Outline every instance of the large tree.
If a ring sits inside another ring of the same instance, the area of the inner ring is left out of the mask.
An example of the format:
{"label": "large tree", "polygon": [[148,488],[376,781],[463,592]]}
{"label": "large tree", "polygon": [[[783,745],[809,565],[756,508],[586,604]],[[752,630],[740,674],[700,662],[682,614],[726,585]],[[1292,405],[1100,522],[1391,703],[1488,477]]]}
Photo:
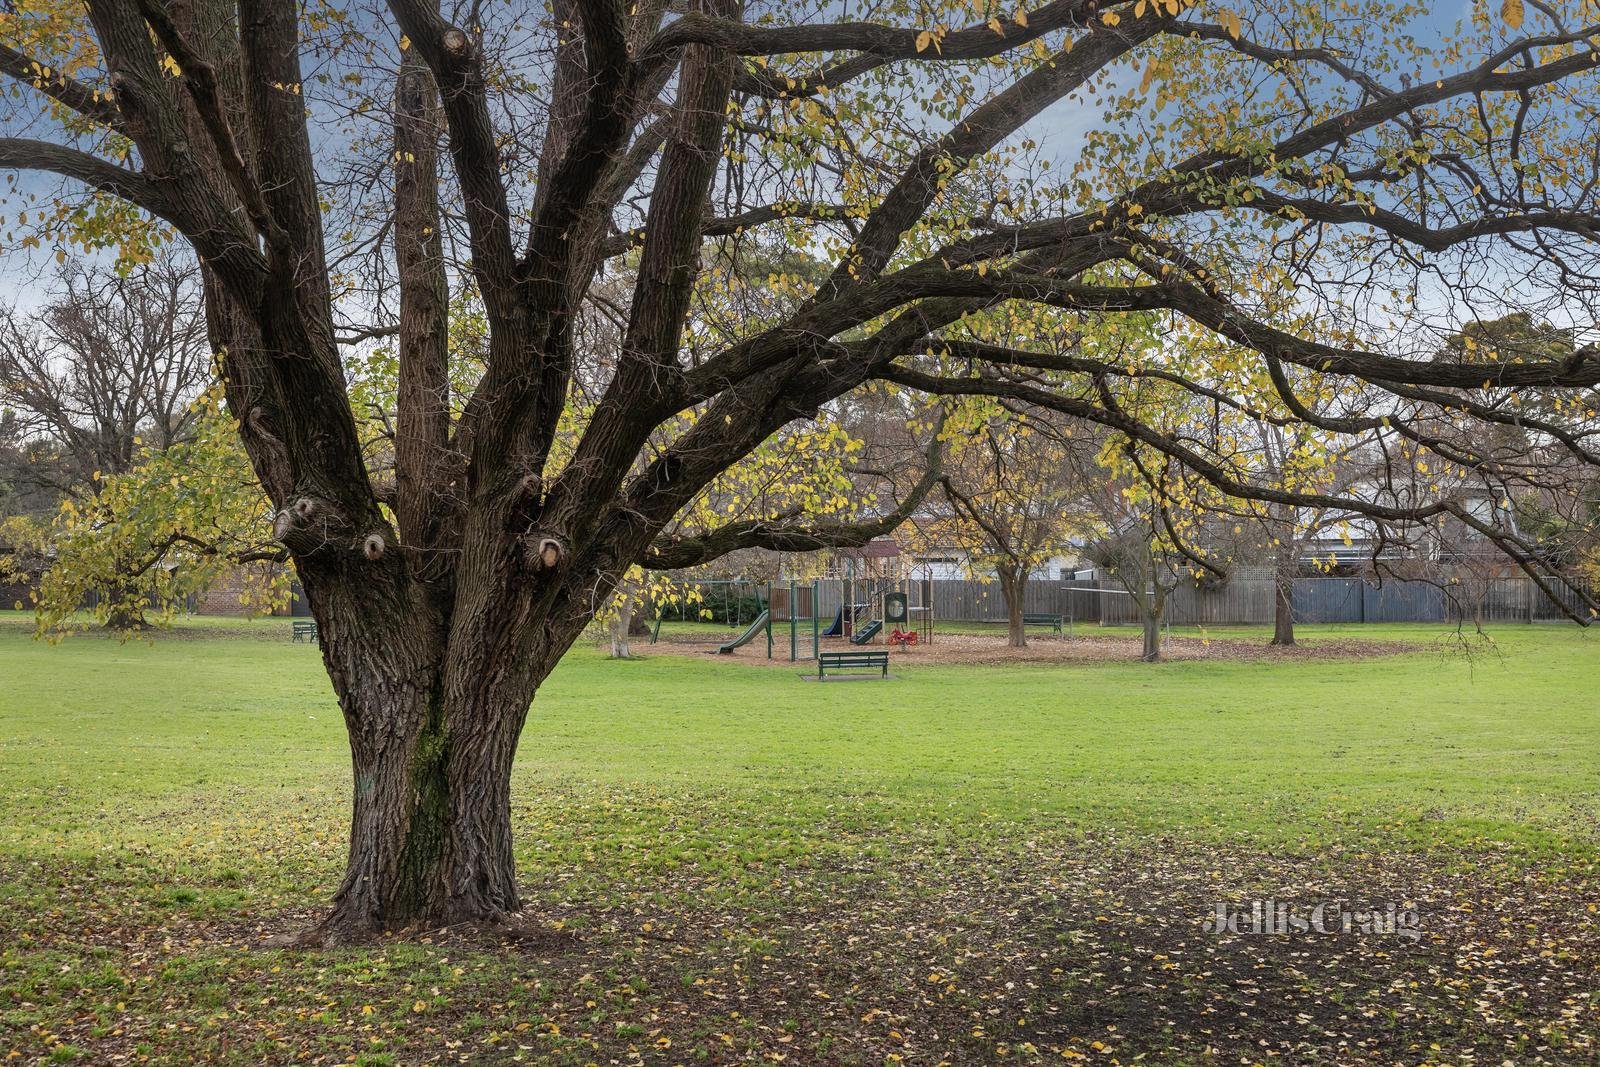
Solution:
{"label": "large tree", "polygon": [[[1150,374],[1221,404],[1257,404],[1194,373],[981,339],[971,320],[1042,304],[1110,330],[1120,315],[1149,315],[1221,336],[1290,417],[1352,435],[1398,426],[1467,466],[1481,461],[1436,420],[1519,418],[1476,389],[1580,391],[1600,380],[1592,347],[1562,358],[1452,365],[1416,353],[1415,332],[1493,297],[1544,303],[1587,326],[1595,258],[1595,27],[1550,6],[1514,4],[1457,32],[1405,24],[1411,8],[1299,0],[1254,14],[1173,0],[1055,0],[1037,5],[872,3],[872,21],[850,21],[855,3],[577,0],[440,9],[436,0],[389,0],[384,10],[264,0],[88,0],[13,0],[0,19],[0,64],[23,99],[0,143],[0,168],[50,173],[93,190],[83,207],[16,243],[80,236],[103,244],[122,204],[183,236],[204,265],[207,318],[231,413],[324,635],[323,655],[349,730],[355,782],[348,871],[317,937],[342,939],[421,922],[494,921],[519,909],[509,804],[511,762],[536,689],[631,566],[678,567],[754,544],[794,549],[862,538],[895,522],[913,501],[865,525],[748,518],[663,540],[659,535],[701,491],[775,432],[875,378],[935,394],[989,394],[1095,422],[1241,496],[1305,503],[1142,421],[1119,402],[1118,382]],[[828,263],[818,282],[773,274],[802,298],[733,338],[699,330],[702,246],[761,227]],[[351,323],[358,338],[397,328],[398,380],[392,482],[369,472],[337,345]],[[482,301],[484,364],[468,395],[453,393],[445,352],[453,288]],[[634,262],[615,349],[586,353],[585,310],[608,256]],[[1361,385],[1366,409],[1326,415],[1300,406],[1295,393],[1311,377]],[[389,285],[356,290],[351,257],[391,247]],[[1267,277],[1295,287],[1302,315],[1266,314],[1256,299]],[[352,146],[382,144],[393,171],[351,179]],[[1588,457],[1583,428],[1523,419],[1537,431]],[[352,143],[340,132],[376,116],[393,129]],[[397,321],[355,318],[398,291]],[[400,71],[392,94],[361,95],[382,68]],[[1425,518],[1454,504],[1372,505]],[[450,167],[433,151],[442,123]]]}

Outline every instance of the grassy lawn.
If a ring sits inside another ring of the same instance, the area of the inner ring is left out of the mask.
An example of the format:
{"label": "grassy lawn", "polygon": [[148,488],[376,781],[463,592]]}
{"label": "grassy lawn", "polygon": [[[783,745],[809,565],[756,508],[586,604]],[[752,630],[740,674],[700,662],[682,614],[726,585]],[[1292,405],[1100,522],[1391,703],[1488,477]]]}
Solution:
{"label": "grassy lawn", "polygon": [[[0,1059],[96,1063],[745,1062],[1050,1062],[1593,1063],[1600,1031],[1600,829],[1600,638],[1565,627],[1500,627],[1467,658],[1439,627],[1305,627],[1306,638],[1410,641],[1405,654],[1356,660],[917,667],[891,683],[815,685],[786,672],[679,655],[612,663],[590,647],[574,650],[538,696],[514,783],[519,860],[541,936],[511,945],[451,932],[326,954],[262,950],[265,937],[309,923],[341,875],[349,777],[341,720],[314,648],[287,640],[288,621],[190,623],[147,644],[84,636],[53,647],[30,641],[27,619],[8,613],[0,626]],[[1403,902],[1421,914],[1420,939],[1351,934],[1214,937],[1203,930],[1217,900]],[[1211,638],[1265,642],[1266,631],[1227,630]]]}

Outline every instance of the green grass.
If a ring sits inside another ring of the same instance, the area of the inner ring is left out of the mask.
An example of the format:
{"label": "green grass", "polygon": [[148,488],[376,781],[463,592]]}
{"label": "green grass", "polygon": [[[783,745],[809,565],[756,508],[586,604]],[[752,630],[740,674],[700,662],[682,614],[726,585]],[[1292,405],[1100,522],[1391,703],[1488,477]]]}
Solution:
{"label": "green grass", "polygon": [[[287,641],[287,620],[187,622],[172,634],[124,645],[92,634],[54,647],[29,640],[27,619],[0,615],[0,935],[0,1057],[15,1049],[24,1060],[231,1061],[413,1062],[454,1056],[582,1062],[608,1056],[719,1062],[790,1053],[801,1062],[954,1058],[1097,1053],[1091,1041],[1173,1062],[1207,1062],[1179,1021],[1122,1046],[1150,1005],[1062,1020],[1060,1004],[1121,1004],[1114,982],[1085,961],[1080,991],[1040,993],[1023,1020],[991,1017],[977,985],[930,999],[927,981],[841,937],[817,940],[829,914],[851,913],[858,939],[880,947],[917,928],[924,966],[959,973],[965,958],[1005,972],[1016,960],[994,948],[1026,899],[1067,910],[1025,922],[1017,944],[1046,953],[1085,953],[1098,917],[1073,914],[1080,901],[1144,886],[1131,914],[1185,885],[1184,907],[1289,879],[1423,894],[1416,877],[1456,887],[1438,905],[1497,886],[1506,907],[1526,907],[1528,872],[1562,879],[1572,902],[1590,891],[1600,816],[1600,645],[1576,628],[1502,626],[1468,658],[1440,627],[1305,627],[1309,641],[1354,637],[1411,642],[1406,654],[1360,660],[907,668],[893,682],[817,686],[787,671],[674,655],[613,663],[588,646],[572,652],[538,695],[514,780],[519,857],[534,915],[575,943],[521,956],[490,947],[402,943],[328,956],[240,950],[308,918],[340,877],[349,771],[341,720],[315,649]],[[732,960],[743,980],[763,969],[836,990],[804,990],[785,1008],[699,997],[696,980],[726,980]],[[1504,1033],[1468,1012],[1404,1055],[1376,1039],[1374,1063],[1504,1046]],[[1542,1003],[1502,1011],[1520,1023],[1562,1028],[1549,1062],[1592,1047],[1594,1018]],[[1251,1054],[1275,1029],[1212,1035],[1211,1045]],[[1200,977],[1170,994],[1172,1010],[1213,992]],[[1130,935],[1119,951],[1147,961],[1173,955]],[[1265,631],[1226,630],[1211,638],[1265,642]],[[1049,886],[1078,871],[1075,891]],[[661,929],[688,952],[658,946]]]}
{"label": "green grass", "polygon": [[[1426,843],[1447,837],[1568,850],[1592,847],[1600,801],[1600,719],[1590,687],[1600,656],[1594,638],[1573,628],[1504,628],[1468,659],[1438,627],[1311,627],[1308,640],[1352,636],[1409,640],[1419,651],[1391,658],[1274,663],[1184,662],[1005,667],[919,666],[891,684],[820,685],[736,663],[663,656],[618,663],[582,646],[566,659],[536,700],[518,766],[518,795],[596,791],[732,796],[759,808],[772,798],[783,808],[825,794],[957,824],[982,814],[1113,828],[1244,835],[1263,841],[1340,839],[1375,822]],[[13,849],[93,850],[108,829],[163,840],[192,829],[164,818],[171,811],[225,814],[244,804],[315,798],[342,805],[348,770],[342,723],[315,650],[283,640],[284,621],[194,625],[151,642],[118,643],[90,635],[54,647],[30,641],[15,615],[0,628],[8,685],[0,700],[0,770],[10,784],[0,839]],[[1210,631],[1214,640],[1260,640],[1255,631]]]}

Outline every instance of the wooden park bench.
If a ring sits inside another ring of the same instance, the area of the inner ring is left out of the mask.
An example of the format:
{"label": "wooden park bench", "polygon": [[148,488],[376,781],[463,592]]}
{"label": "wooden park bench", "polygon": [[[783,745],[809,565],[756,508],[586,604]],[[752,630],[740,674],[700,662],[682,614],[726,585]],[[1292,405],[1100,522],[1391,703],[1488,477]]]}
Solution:
{"label": "wooden park bench", "polygon": [[1064,619],[1062,615],[1046,613],[1025,613],[1023,615],[1024,626],[1048,626],[1058,635],[1063,633]]}
{"label": "wooden park bench", "polygon": [[831,670],[837,673],[856,670],[879,669],[883,678],[888,678],[889,653],[885,651],[847,651],[843,652],[821,652],[818,657],[818,680],[827,678],[827,672]]}
{"label": "wooden park bench", "polygon": [[292,641],[297,642],[305,641],[320,642],[317,622],[298,620],[292,623]]}

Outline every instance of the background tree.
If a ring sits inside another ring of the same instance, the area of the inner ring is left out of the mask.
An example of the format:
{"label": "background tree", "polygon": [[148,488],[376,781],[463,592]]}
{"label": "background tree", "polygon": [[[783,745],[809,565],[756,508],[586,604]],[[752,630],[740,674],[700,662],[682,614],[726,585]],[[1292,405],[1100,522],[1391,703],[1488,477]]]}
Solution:
{"label": "background tree", "polygon": [[1160,661],[1171,596],[1185,581],[1226,580],[1237,538],[1222,533],[1230,521],[1222,517],[1223,501],[1214,489],[1163,455],[1142,455],[1137,442],[1114,436],[1106,441],[1092,467],[1081,470],[1080,508],[1092,524],[1085,555],[1128,594],[1143,632],[1142,662]]}
{"label": "background tree", "polygon": [[[24,316],[14,305],[0,310],[0,406],[9,412],[19,451],[12,454],[8,477],[15,489],[63,505],[63,522],[78,526],[80,508],[103,513],[95,501],[106,479],[130,472],[140,457],[183,441],[193,431],[196,398],[211,379],[211,356],[196,272],[175,255],[165,254],[120,271],[101,266],[85,267],[70,259],[60,267],[49,299],[40,310]],[[108,624],[121,627],[141,626],[152,589],[148,546],[108,539],[93,552],[97,615]],[[60,552],[47,531],[36,531],[32,550],[16,549],[13,560],[32,553],[35,570]]]}
{"label": "background tree", "polygon": [[128,471],[143,447],[163,449],[185,437],[195,416],[191,405],[211,379],[211,354],[196,274],[175,257],[166,257],[120,272],[104,267],[84,267],[71,260],[60,270],[48,302],[38,311],[25,315],[14,305],[0,309],[0,405],[13,413],[13,432],[44,453],[12,476],[64,496],[93,493],[99,477]]}
{"label": "background tree", "polygon": [[[1247,513],[1262,532],[1274,580],[1274,627],[1271,645],[1286,647],[1295,645],[1294,584],[1306,567],[1312,546],[1322,533],[1348,520],[1348,514],[1331,508],[1299,508],[1283,503],[1246,503]],[[1339,443],[1309,427],[1256,421],[1254,425],[1260,446],[1259,460],[1264,480],[1290,491],[1307,490],[1336,494],[1347,494],[1358,469]]]}
{"label": "background tree", "polygon": [[1069,450],[1094,448],[1084,427],[1077,427],[1084,440],[1074,441],[1073,428],[1052,420],[1047,412],[1010,412],[993,402],[969,401],[959,404],[945,431],[952,450],[940,483],[948,510],[919,525],[918,535],[940,544],[970,546],[966,566],[976,577],[996,579],[1007,610],[1009,645],[1025,648],[1025,592],[1028,579],[1084,527],[1077,502],[1083,489],[1078,480],[1081,466],[1070,461]]}
{"label": "background tree", "polygon": [[[1388,429],[1471,465],[1481,457],[1432,430],[1438,412],[1499,423],[1510,416],[1476,396],[1480,388],[1580,391],[1600,381],[1596,353],[1486,365],[1438,362],[1419,351],[1418,334],[1488,300],[1593,322],[1597,30],[1574,5],[1475,21],[1447,39],[1413,24],[1410,9],[1376,5],[1360,19],[1313,0],[1245,15],[1214,3],[1060,0],[1029,7],[889,3],[858,22],[854,6],[700,0],[681,13],[658,1],[556,0],[550,20],[531,26],[521,5],[475,5],[454,25],[431,0],[393,0],[371,16],[262,1],[16,0],[0,18],[0,65],[24,100],[5,120],[0,166],[29,173],[17,195],[54,206],[7,245],[79,242],[136,255],[171,229],[203,263],[208,327],[232,417],[324,636],[323,655],[349,730],[355,783],[348,870],[317,937],[336,940],[415,923],[492,922],[518,910],[509,801],[515,747],[537,687],[634,565],[670,570],[737,549],[851,542],[893,526],[917,500],[860,525],[746,519],[665,541],[661,533],[707,486],[778,431],[874,379],[938,395],[987,395],[1102,425],[1230,495],[1287,503],[1345,503],[1284,492],[1125,409],[1112,383],[1152,376],[1219,404],[1249,402],[1174,369],[971,338],[963,319],[1012,304],[1044,304],[1108,332],[1126,315],[1184,322],[1224,337],[1298,419],[1348,436]],[[698,300],[724,282],[701,266],[706,243],[758,229],[827,262],[821,283],[773,277],[802,295],[792,310],[702,345],[691,323]],[[398,357],[392,480],[372,477],[338,340],[393,328]],[[615,349],[580,360],[585,313],[607,257],[624,244],[637,263]],[[470,286],[483,310],[483,370],[464,397],[454,394],[447,363],[451,292]],[[1023,127],[1061,100],[1083,107],[1092,90],[1108,103],[1071,161],[1050,158]],[[1297,389],[1324,375],[1383,399],[1335,417],[1299,406]],[[1259,306],[1263,263],[1291,281],[1305,314],[1290,324]],[[1413,506],[1353,502],[1387,520],[1468,514],[1448,500]],[[1543,419],[1523,423],[1587,462],[1586,441]],[[1550,580],[1524,541],[1489,532],[1540,583]],[[354,259],[382,246],[374,276],[391,284],[354,284]],[[1442,277],[1451,300],[1410,299]],[[438,115],[452,165],[438,165]]]}
{"label": "background tree", "polygon": [[238,443],[237,435],[214,395],[199,400],[188,436],[164,449],[143,446],[128,471],[99,478],[94,495],[65,499],[47,524],[32,524],[32,540],[0,559],[0,571],[22,572],[37,560],[38,585],[34,593],[41,631],[55,638],[82,628],[90,621],[126,632],[166,623],[229,572],[241,572],[240,605],[262,615],[287,605],[290,593],[287,553],[270,536],[271,510]]}

